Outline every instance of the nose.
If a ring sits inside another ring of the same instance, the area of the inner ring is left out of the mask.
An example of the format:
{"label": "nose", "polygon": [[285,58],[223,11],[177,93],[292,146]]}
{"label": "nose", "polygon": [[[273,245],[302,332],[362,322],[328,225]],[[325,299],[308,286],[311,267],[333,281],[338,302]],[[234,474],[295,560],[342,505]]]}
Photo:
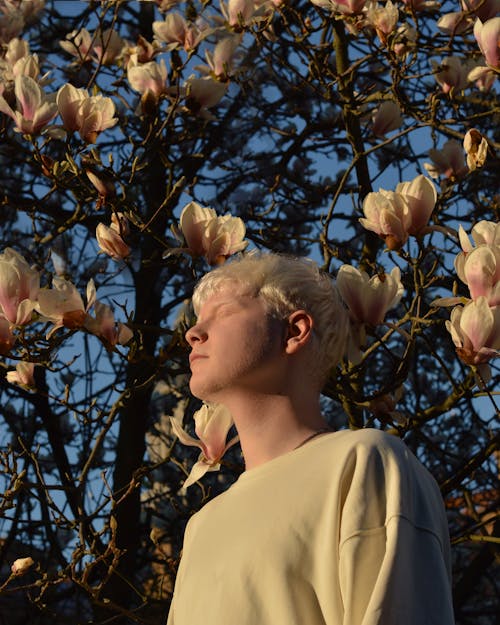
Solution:
{"label": "nose", "polygon": [[207,339],[207,334],[199,324],[195,324],[186,332],[185,336],[186,340],[192,348],[196,343],[203,342]]}

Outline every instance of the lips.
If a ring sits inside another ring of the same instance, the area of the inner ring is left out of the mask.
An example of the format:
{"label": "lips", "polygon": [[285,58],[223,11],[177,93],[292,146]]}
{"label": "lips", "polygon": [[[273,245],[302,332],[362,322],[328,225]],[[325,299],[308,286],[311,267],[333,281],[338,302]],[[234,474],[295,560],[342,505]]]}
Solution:
{"label": "lips", "polygon": [[206,358],[207,358],[207,356],[200,354],[195,353],[191,353],[189,357],[190,366],[191,365],[192,365],[194,361],[199,359]]}

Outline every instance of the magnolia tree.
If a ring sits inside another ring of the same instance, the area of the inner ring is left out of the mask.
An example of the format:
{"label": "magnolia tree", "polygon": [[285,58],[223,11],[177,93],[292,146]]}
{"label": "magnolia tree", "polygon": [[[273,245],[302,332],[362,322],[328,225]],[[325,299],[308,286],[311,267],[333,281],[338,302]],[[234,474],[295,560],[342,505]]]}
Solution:
{"label": "magnolia tree", "polygon": [[231,416],[222,406],[201,406],[189,394],[185,329],[194,321],[190,300],[195,282],[208,269],[257,248],[313,257],[333,277],[350,316],[350,335],[340,367],[332,370],[323,393],[324,414],[336,428],[377,427],[402,437],[436,478],[447,506],[454,553],[454,593],[457,624],[493,624],[496,615],[495,546],[495,494],[498,471],[498,356],[500,348],[500,240],[498,180],[498,92],[500,27],[499,0],[377,2],[373,0],[233,0],[129,2],[0,1],[0,149],[2,201],[0,267],[1,438],[0,612],[26,622],[160,623],[167,615],[186,520],[209,499],[232,483],[243,469]]}

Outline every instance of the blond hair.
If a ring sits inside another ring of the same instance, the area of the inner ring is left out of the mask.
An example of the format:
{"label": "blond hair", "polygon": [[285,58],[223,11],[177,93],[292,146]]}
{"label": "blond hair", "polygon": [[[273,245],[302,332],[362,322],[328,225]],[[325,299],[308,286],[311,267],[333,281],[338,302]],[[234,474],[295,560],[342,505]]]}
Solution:
{"label": "blond hair", "polygon": [[313,260],[272,253],[254,252],[238,256],[203,276],[196,286],[193,296],[193,305],[196,315],[207,299],[229,283],[235,283],[254,297],[261,297],[266,303],[270,314],[279,319],[284,320],[294,311],[302,309],[312,316],[313,322],[314,338],[311,357],[311,364],[314,370],[313,375],[322,385],[331,369],[337,365],[344,355],[348,329],[348,316],[331,277],[320,269]]}

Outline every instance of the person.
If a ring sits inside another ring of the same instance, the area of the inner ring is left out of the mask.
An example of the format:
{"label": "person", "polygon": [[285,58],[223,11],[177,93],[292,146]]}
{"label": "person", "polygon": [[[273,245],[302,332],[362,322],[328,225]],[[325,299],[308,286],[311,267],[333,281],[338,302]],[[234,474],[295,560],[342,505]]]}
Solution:
{"label": "person", "polygon": [[348,328],[347,316],[331,279],[311,261],[274,254],[246,254],[211,271],[197,285],[192,299],[198,322],[185,334],[190,347],[190,389],[197,398],[226,406],[234,416],[246,469],[228,490],[214,498],[188,520],[183,550],[167,624],[172,625],[452,625],[453,619],[450,586],[450,562],[447,523],[439,490],[433,478],[397,436],[373,429],[331,431],[320,410],[320,392],[326,378],[343,355]]}

